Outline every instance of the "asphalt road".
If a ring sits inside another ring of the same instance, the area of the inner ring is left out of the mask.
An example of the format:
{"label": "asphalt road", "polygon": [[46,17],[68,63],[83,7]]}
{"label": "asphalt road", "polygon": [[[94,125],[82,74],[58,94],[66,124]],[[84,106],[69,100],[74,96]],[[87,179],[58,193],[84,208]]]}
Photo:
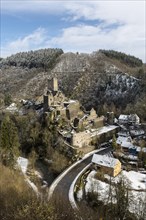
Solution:
{"label": "asphalt road", "polygon": [[[91,162],[92,155],[90,156],[82,161],[82,162],[78,164],[69,171],[59,182],[55,188],[52,195],[51,200],[53,199],[56,200],[56,203],[61,204],[66,206],[66,209],[71,210],[72,208],[69,199],[69,190],[72,183],[78,174]],[[103,149],[102,148],[100,152],[97,153],[102,155],[104,154],[108,154],[112,149],[110,146],[109,148]]]}

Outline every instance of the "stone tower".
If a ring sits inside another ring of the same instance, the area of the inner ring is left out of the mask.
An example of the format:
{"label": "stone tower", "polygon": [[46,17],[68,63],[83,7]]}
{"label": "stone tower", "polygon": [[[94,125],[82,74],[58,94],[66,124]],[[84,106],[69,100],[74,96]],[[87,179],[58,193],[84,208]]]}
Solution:
{"label": "stone tower", "polygon": [[44,110],[44,112],[47,112],[48,110],[48,96],[46,95],[43,96],[43,100],[44,106],[43,104]]}
{"label": "stone tower", "polygon": [[57,92],[58,90],[58,79],[56,78],[51,78],[53,79],[48,79],[48,90],[52,91],[53,92]]}

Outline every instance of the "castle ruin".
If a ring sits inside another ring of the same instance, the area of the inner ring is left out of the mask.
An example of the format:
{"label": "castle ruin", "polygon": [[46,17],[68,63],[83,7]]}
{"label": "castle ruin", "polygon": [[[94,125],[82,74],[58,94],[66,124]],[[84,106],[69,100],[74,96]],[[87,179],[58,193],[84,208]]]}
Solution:
{"label": "castle ruin", "polygon": [[44,107],[44,111],[47,112],[50,106],[51,107],[59,106],[64,102],[65,98],[64,94],[58,89],[58,82],[57,78],[51,78],[53,79],[48,79],[48,85],[47,92],[44,94],[43,99]]}
{"label": "castle ruin", "polygon": [[62,128],[59,132],[65,140],[73,146],[80,148],[82,148],[85,146],[89,146],[96,136],[99,136],[99,132],[98,135],[96,129],[98,129],[104,127],[105,120],[105,116],[98,117],[97,113],[96,112],[93,108],[88,112],[82,110],[80,102],[77,100],[71,100],[69,99],[59,90],[57,78],[51,78],[53,79],[48,79],[48,85],[47,90],[43,97],[43,100],[44,112],[48,113],[51,112],[53,113],[55,119],[57,120],[61,118],[65,120],[67,125],[67,131],[66,128]]}

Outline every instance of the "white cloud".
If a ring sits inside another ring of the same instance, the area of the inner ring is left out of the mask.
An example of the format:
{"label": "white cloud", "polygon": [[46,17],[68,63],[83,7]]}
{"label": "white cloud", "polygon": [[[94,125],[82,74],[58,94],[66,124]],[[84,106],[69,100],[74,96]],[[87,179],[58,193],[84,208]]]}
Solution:
{"label": "white cloud", "polygon": [[43,28],[39,28],[32,33],[22,38],[18,38],[17,40],[10,42],[3,47],[1,51],[1,56],[3,57],[10,56],[8,55],[13,54],[19,52],[27,51],[40,48],[42,47],[46,39],[47,39],[46,34],[46,30]]}
{"label": "white cloud", "polygon": [[92,20],[99,19],[104,20],[111,23],[116,22],[137,23],[141,22],[140,23],[145,21],[145,0],[129,0],[125,1],[121,0],[115,1],[117,0],[105,0],[107,1],[97,0],[98,1],[92,0],[85,1],[83,0],[67,0],[63,1],[59,0],[23,0],[1,0],[1,11],[4,12],[20,12],[25,11],[30,12],[43,13],[64,14],[62,13],[68,14],[68,16],[74,20],[79,20],[77,19],[83,18],[86,20]]}
{"label": "white cloud", "polygon": [[56,37],[50,38],[46,30],[42,28],[37,29],[33,33],[28,35],[23,38],[20,38],[6,45],[4,51],[2,51],[2,56],[7,56],[14,53],[22,51],[26,51],[34,49],[46,48],[55,47],[61,48],[65,51],[80,52],[91,52],[100,49],[112,49],[127,53],[128,54],[134,55],[144,60],[145,62],[145,46],[144,31],[142,27],[137,28],[137,25],[133,25],[129,26],[128,25],[120,26],[116,29],[113,29],[107,32],[102,27],[102,25],[98,26],[80,25],[78,26],[70,27],[63,30],[61,35]]}
{"label": "white cloud", "polygon": [[132,25],[130,26],[126,25],[120,26],[116,29],[113,29],[107,32],[102,27],[102,25],[98,26],[91,26],[83,25],[81,26],[71,27],[63,30],[63,34],[59,37],[52,38],[49,42],[50,45],[63,48],[66,52],[67,51],[91,52],[100,49],[112,49],[127,53],[128,54],[134,55],[144,60],[145,62],[145,40],[144,35],[145,37],[144,29],[141,27],[138,28],[137,25]]}
{"label": "white cloud", "polygon": [[[39,13],[45,13],[60,14],[61,17],[65,16],[66,22],[69,17],[69,23],[70,27],[58,31],[62,33],[57,35],[51,39],[47,35],[44,29],[39,29],[35,31],[31,34],[25,37],[12,42],[5,46],[6,54],[14,53],[20,51],[25,51],[31,49],[35,49],[47,47],[58,47],[63,49],[66,51],[92,52],[98,49],[113,49],[131,54],[143,59],[144,62],[146,62],[145,51],[146,46],[145,44],[146,40],[145,31],[145,13],[146,15],[145,6],[145,0],[110,1],[111,0],[103,1],[41,1],[37,1],[33,0],[29,1],[20,1],[20,5],[14,1],[9,1],[9,3],[2,0],[2,7],[3,11],[29,11]],[[117,28],[111,27],[115,23],[117,24]],[[79,20],[81,20],[83,25],[79,25]],[[71,26],[71,21],[74,21],[74,26]],[[99,20],[103,21],[103,23],[99,24]],[[86,22],[90,20],[90,25]],[[108,25],[110,25],[110,28],[107,30]],[[95,21],[93,26],[92,21]],[[95,27],[95,22],[98,24]]]}
{"label": "white cloud", "polygon": [[135,0],[137,1],[131,0],[127,1],[119,0],[118,1],[112,0],[108,0],[106,1],[95,1],[77,2],[69,1],[67,5],[66,3],[66,8],[73,17],[73,19],[77,19],[82,18],[91,20],[100,19],[110,23],[118,22],[131,23],[143,23],[144,25],[145,19],[145,0]]}

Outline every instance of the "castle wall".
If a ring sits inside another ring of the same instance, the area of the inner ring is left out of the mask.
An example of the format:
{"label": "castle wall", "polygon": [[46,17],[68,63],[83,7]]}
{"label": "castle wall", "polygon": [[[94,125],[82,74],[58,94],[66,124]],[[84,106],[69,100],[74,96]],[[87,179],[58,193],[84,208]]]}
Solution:
{"label": "castle wall", "polygon": [[60,104],[64,102],[65,98],[64,94],[60,91],[58,91],[54,96],[54,105]]}
{"label": "castle wall", "polygon": [[96,111],[92,108],[90,112],[90,114],[87,119],[89,122],[91,120],[95,120],[97,117]]}
{"label": "castle wall", "polygon": [[80,109],[80,105],[79,101],[77,101],[70,103],[67,107],[67,116],[69,120],[75,118],[81,110]]}
{"label": "castle wall", "polygon": [[98,144],[108,141],[113,138],[113,135],[116,134],[119,128],[115,128],[115,129],[109,131],[105,133],[100,134],[96,133],[98,134],[91,137],[92,141],[96,143],[96,142],[100,143]]}
{"label": "castle wall", "polygon": [[62,108],[62,106],[58,106],[57,108],[56,106],[57,115],[59,115],[63,118],[66,119],[66,108]]}
{"label": "castle wall", "polygon": [[94,126],[97,128],[105,126],[104,125],[104,120],[105,120],[104,116],[100,116],[102,117],[96,117],[98,118],[94,119]]}
{"label": "castle wall", "polygon": [[90,134],[86,131],[82,131],[84,132],[75,133],[73,134],[72,141],[72,145],[75,146],[79,147],[80,148],[86,146],[88,146],[90,144],[91,140]]}

